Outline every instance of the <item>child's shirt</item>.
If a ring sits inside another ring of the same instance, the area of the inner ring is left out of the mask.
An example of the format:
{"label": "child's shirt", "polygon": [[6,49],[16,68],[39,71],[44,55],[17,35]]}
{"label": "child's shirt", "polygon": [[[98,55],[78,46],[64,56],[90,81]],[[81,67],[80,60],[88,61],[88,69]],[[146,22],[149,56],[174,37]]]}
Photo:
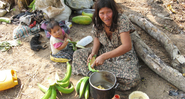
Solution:
{"label": "child's shirt", "polygon": [[[52,50],[52,55],[56,54],[61,50],[56,49],[58,48],[62,45],[64,41],[62,39],[56,38],[52,36],[51,36],[50,40],[51,52]],[[67,47],[63,48],[66,49],[66,48]],[[64,34],[63,33],[63,35],[64,35]],[[62,48],[62,50],[63,50],[63,49]]]}

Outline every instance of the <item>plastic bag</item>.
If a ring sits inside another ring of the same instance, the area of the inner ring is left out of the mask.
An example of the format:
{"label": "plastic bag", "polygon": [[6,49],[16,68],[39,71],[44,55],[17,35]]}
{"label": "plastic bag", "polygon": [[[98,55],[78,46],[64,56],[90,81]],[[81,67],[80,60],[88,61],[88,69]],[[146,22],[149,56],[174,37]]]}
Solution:
{"label": "plastic bag", "polygon": [[87,36],[83,38],[78,42],[77,41],[77,45],[85,46],[91,43],[93,40],[92,36]]}
{"label": "plastic bag", "polygon": [[7,12],[6,10],[0,9],[0,17],[4,16]]}
{"label": "plastic bag", "polygon": [[65,5],[63,0],[36,0],[35,5],[35,9],[42,10],[48,17],[49,18],[54,18],[57,20],[55,21],[68,20],[71,13],[71,9]]}
{"label": "plastic bag", "polygon": [[19,18],[20,23],[23,23],[29,26],[32,20],[33,16],[34,15],[24,15]]}
{"label": "plastic bag", "polygon": [[62,13],[54,17],[55,20],[59,22],[61,21],[65,21],[68,22],[70,16],[72,11],[71,10],[66,4],[65,7],[64,11],[62,11]]}
{"label": "plastic bag", "polygon": [[0,9],[2,9],[6,8],[6,3],[1,1],[0,2]]}
{"label": "plastic bag", "polygon": [[75,10],[82,9],[88,9],[92,7],[94,3],[93,0],[66,0],[66,4],[71,8]]}

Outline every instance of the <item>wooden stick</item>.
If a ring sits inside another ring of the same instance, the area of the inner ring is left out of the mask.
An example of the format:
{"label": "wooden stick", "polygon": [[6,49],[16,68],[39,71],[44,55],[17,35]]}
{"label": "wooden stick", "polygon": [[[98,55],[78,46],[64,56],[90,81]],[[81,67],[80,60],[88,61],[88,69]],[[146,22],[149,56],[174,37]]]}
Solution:
{"label": "wooden stick", "polygon": [[183,55],[181,55],[181,53],[177,47],[178,46],[175,46],[168,36],[156,27],[150,22],[148,21],[144,18],[130,14],[129,17],[131,21],[135,23],[140,27],[143,29],[150,35],[164,46],[165,50],[167,51],[170,56],[171,60],[172,59],[171,63],[172,67],[173,67],[181,72],[182,72],[182,65],[183,67],[185,63],[185,59]]}
{"label": "wooden stick", "polygon": [[146,63],[148,67],[154,71],[156,73],[166,80],[170,83],[172,84],[181,90],[185,92],[185,86],[184,81],[185,83],[185,79],[182,75],[178,70],[174,69],[170,66],[167,65],[154,53],[153,52],[142,40],[136,32],[133,32],[131,36],[134,43],[134,46],[138,56]]}

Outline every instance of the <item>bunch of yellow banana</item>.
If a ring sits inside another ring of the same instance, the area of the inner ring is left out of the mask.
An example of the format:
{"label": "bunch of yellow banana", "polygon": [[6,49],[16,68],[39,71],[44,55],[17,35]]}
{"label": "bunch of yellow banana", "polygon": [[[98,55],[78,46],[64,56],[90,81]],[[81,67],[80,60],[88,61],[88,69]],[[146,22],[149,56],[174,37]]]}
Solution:
{"label": "bunch of yellow banana", "polygon": [[52,56],[52,52],[50,55],[50,60],[54,61],[55,62],[67,62],[71,60],[64,58],[57,58]]}
{"label": "bunch of yellow banana", "polygon": [[80,79],[77,83],[75,88],[77,93],[79,96],[80,99],[83,95],[84,94],[85,99],[88,99],[89,97],[90,92],[89,88],[90,86],[89,81],[89,77],[84,77]]}
{"label": "bunch of yellow banana", "polygon": [[[40,84],[38,84],[39,87],[41,91],[43,91],[45,93],[43,97],[41,98],[44,99],[50,99],[48,98],[52,99],[56,99],[56,93],[57,95],[56,89],[62,93],[67,94],[72,93],[74,90],[74,86],[72,84],[70,85],[70,79],[72,69],[70,64],[68,63],[70,62],[66,62],[67,64],[67,72],[65,76],[62,80],[59,80],[59,77],[57,73],[56,72],[55,78],[55,82],[51,84],[50,84],[49,88],[46,87]],[[69,84],[70,86],[70,88],[65,88],[67,87],[69,86]]]}

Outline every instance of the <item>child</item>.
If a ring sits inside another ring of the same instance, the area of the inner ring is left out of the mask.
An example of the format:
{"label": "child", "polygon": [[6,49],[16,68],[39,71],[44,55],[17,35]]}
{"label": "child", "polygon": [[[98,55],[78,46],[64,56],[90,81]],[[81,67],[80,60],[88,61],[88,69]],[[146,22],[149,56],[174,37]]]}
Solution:
{"label": "child", "polygon": [[67,59],[72,60],[73,56],[73,51],[74,53],[72,46],[72,44],[70,43],[68,43],[67,39],[71,39],[70,40],[72,39],[68,36],[69,35],[65,33],[63,29],[60,28],[62,27],[60,27],[58,22],[53,20],[51,21],[47,24],[47,30],[51,36],[50,40],[50,44],[51,48],[52,56],[56,58],[63,58]]}

